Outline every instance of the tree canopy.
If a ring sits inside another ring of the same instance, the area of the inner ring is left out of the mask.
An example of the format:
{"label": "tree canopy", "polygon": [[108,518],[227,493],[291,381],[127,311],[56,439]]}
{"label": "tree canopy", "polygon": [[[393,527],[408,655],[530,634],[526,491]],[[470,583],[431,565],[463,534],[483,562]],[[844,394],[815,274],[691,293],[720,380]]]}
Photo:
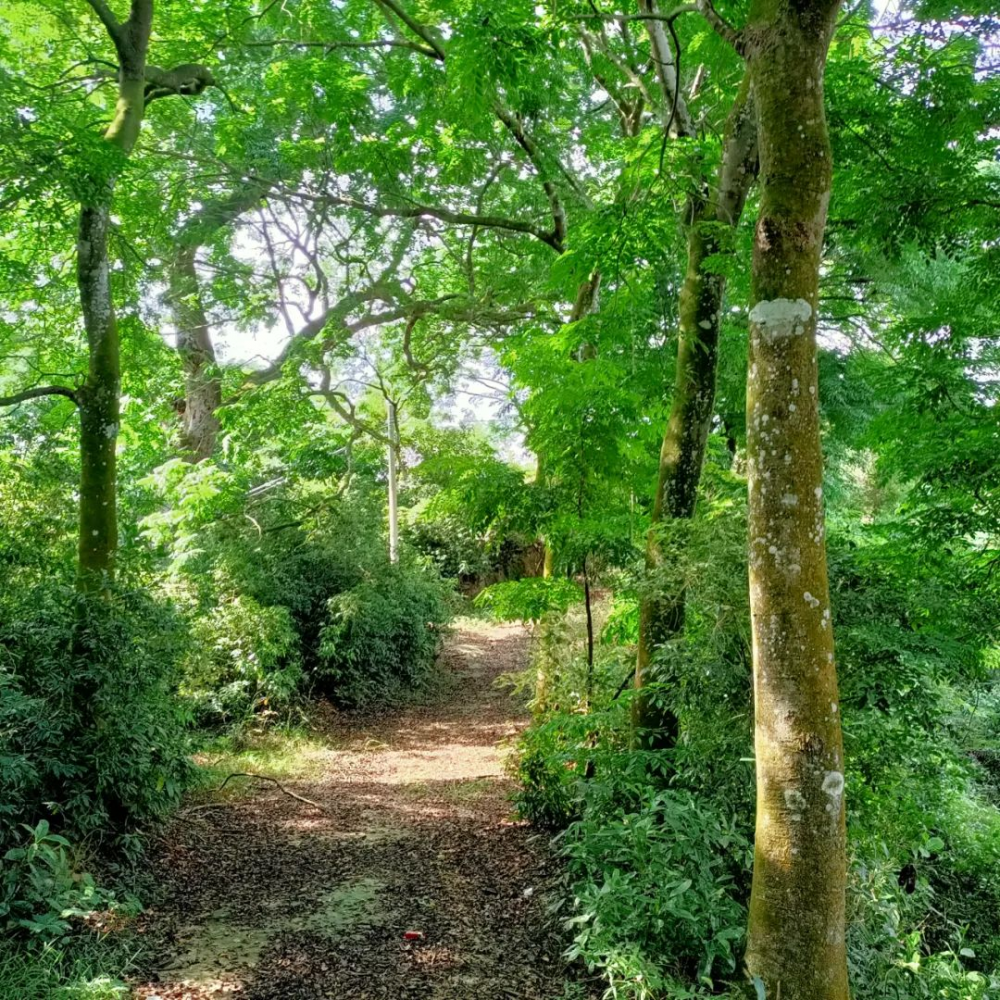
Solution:
{"label": "tree canopy", "polygon": [[[122,858],[141,868],[150,836],[204,780],[205,747],[271,745],[325,710],[384,713],[432,689],[443,629],[458,614],[522,624],[532,646],[512,689],[534,712],[511,757],[518,817],[553,832],[565,873],[566,994],[655,1000],[696,996],[986,998],[1000,987],[1000,696],[997,685],[1000,596],[1000,14],[986,1],[695,0],[686,4],[437,0],[11,0],[0,13],[0,662],[0,914],[12,958],[0,954],[0,994],[69,997],[87,976],[51,966],[50,950],[90,954],[93,913],[123,909]],[[50,991],[30,995],[11,969],[42,968]],[[112,980],[130,974],[107,949]]]}

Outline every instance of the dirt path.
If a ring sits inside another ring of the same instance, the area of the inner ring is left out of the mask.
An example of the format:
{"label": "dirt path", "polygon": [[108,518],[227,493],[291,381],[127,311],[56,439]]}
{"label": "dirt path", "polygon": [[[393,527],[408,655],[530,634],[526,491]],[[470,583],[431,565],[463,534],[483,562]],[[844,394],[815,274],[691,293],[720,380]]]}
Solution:
{"label": "dirt path", "polygon": [[497,744],[515,734],[527,720],[509,696],[492,684],[498,674],[523,666],[527,639],[521,628],[465,624],[449,637],[442,657],[453,680],[442,700],[375,721],[336,715],[304,777],[288,781],[286,787],[324,806],[324,813],[261,784],[254,794],[222,807],[187,813],[168,834],[158,868],[166,898],[150,916],[147,932],[155,944],[145,980],[134,989],[140,1000],[200,1000],[232,996],[244,1000],[403,1000],[407,998],[541,1000],[586,995],[568,984],[544,898],[556,872],[544,838],[509,820],[508,788]]}

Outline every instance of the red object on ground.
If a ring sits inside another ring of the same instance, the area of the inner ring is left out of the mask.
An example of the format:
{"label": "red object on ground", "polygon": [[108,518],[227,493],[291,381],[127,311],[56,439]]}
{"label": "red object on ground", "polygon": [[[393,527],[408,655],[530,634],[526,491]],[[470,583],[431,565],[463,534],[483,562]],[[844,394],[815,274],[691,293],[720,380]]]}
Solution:
{"label": "red object on ground", "polygon": [[414,941],[423,939],[424,935],[422,931],[406,931],[404,934],[404,940],[409,941]]}

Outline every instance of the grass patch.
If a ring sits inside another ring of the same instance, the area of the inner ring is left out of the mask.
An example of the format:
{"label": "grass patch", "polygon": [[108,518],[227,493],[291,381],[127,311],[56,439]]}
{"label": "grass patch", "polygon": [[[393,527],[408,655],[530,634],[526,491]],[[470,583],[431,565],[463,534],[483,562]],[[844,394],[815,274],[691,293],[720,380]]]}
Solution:
{"label": "grass patch", "polygon": [[0,996],[6,1000],[90,1000],[127,1000],[131,992],[121,979],[133,968],[136,952],[125,940],[94,939],[84,942],[74,942],[71,954],[52,947],[33,951],[0,944]]}
{"label": "grass patch", "polygon": [[[174,941],[178,951],[157,971],[166,982],[192,980],[208,983],[224,968],[230,970],[254,968],[274,940],[283,934],[312,933],[331,940],[384,924],[389,917],[379,898],[385,884],[375,879],[361,878],[347,881],[337,888],[323,894],[301,913],[271,918],[260,924],[245,927],[228,908],[219,909],[205,921],[179,928]],[[97,1000],[106,1000],[98,995]]]}
{"label": "grass patch", "polygon": [[457,804],[467,804],[475,802],[494,793],[496,789],[496,783],[500,780],[499,776],[465,780],[426,782],[416,782],[399,786],[400,795],[412,800],[431,799],[441,800]]}
{"label": "grass patch", "polygon": [[219,736],[206,743],[194,758],[199,769],[188,800],[195,803],[235,800],[253,792],[259,786],[251,780],[235,778],[220,790],[227,777],[236,773],[251,773],[282,780],[294,780],[318,777],[324,773],[324,755],[331,749],[329,743],[310,731],[301,728],[269,730],[249,740],[245,737]]}

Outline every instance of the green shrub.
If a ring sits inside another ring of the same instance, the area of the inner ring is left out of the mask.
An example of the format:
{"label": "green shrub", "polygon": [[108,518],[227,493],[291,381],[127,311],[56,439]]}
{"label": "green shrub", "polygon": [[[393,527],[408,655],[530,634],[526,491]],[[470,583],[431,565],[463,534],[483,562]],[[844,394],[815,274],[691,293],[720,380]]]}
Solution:
{"label": "green shrub", "polygon": [[72,918],[83,918],[95,910],[108,905],[111,897],[97,889],[92,878],[75,870],[70,857],[70,843],[64,838],[50,832],[48,821],[42,820],[34,828],[24,825],[18,846],[9,848],[3,855],[4,866],[0,871],[0,925],[10,934],[29,935],[34,941],[49,942],[63,938],[70,932]]}
{"label": "green shrub", "polygon": [[239,728],[253,720],[260,721],[275,717],[290,706],[299,690],[303,676],[298,650],[299,640],[291,614],[286,607],[264,607],[251,597],[238,596],[222,602],[194,621],[192,628],[192,648],[183,665],[180,692],[191,704],[197,723]]}
{"label": "green shrub", "polygon": [[474,607],[497,621],[512,621],[537,622],[547,613],[565,611],[584,597],[580,587],[571,581],[561,578],[530,577],[519,580],[497,583],[485,588],[474,599]]}
{"label": "green shrub", "polygon": [[[16,824],[48,819],[71,839],[85,836],[124,837],[123,847],[133,843],[128,836],[139,824],[165,815],[178,801],[191,771],[180,713],[173,692],[176,658],[187,640],[172,608],[137,592],[121,589],[102,597],[82,597],[70,586],[48,585],[0,598],[0,781],[5,793],[0,803],[0,830],[14,831]],[[0,833],[0,847],[10,844]]]}
{"label": "green shrub", "polygon": [[869,859],[856,859],[850,868],[848,894],[848,956],[853,993],[857,1000],[880,1000],[885,997],[903,1000],[984,1000],[1000,988],[1000,977],[987,966],[983,972],[982,958],[960,924],[949,920],[949,942],[936,944],[927,931],[928,913],[943,917],[942,905],[950,910],[950,902],[939,898],[926,878],[919,874],[905,890],[900,884],[898,863],[887,849]]}
{"label": "green shrub", "polygon": [[593,717],[571,714],[553,715],[526,730],[518,742],[511,766],[518,782],[513,798],[517,814],[537,826],[547,829],[560,830],[579,817],[582,808],[583,778],[590,756],[592,736],[598,724]]}
{"label": "green shrub", "polygon": [[561,839],[573,884],[573,911],[566,921],[575,936],[569,954],[604,972],[615,995],[640,1000],[664,996],[676,979],[711,985],[717,976],[735,973],[747,913],[739,898],[734,874],[748,863],[748,844],[733,822],[686,792],[648,790],[638,809],[596,810],[570,826]]}
{"label": "green shrub", "polygon": [[40,951],[29,951],[0,942],[0,997],[11,1000],[127,1000],[132,991],[119,979],[133,956],[120,947],[108,947],[106,942],[90,941],[69,951],[63,947],[50,946]]}
{"label": "green shrub", "polygon": [[353,707],[364,707],[397,699],[403,690],[418,687],[425,679],[437,652],[440,630],[449,615],[444,590],[437,576],[419,566],[387,566],[385,572],[329,599],[327,616],[320,635],[318,681],[338,703]]}
{"label": "green shrub", "polygon": [[485,576],[493,568],[485,550],[485,543],[460,517],[453,514],[446,514],[434,519],[419,516],[425,512],[422,507],[409,511],[409,517],[405,525],[407,542],[433,562],[443,577],[457,579],[473,579]]}
{"label": "green shrub", "polygon": [[605,644],[624,646],[633,646],[638,643],[639,633],[639,603],[636,598],[615,594],[612,605],[601,632],[601,642]]}

